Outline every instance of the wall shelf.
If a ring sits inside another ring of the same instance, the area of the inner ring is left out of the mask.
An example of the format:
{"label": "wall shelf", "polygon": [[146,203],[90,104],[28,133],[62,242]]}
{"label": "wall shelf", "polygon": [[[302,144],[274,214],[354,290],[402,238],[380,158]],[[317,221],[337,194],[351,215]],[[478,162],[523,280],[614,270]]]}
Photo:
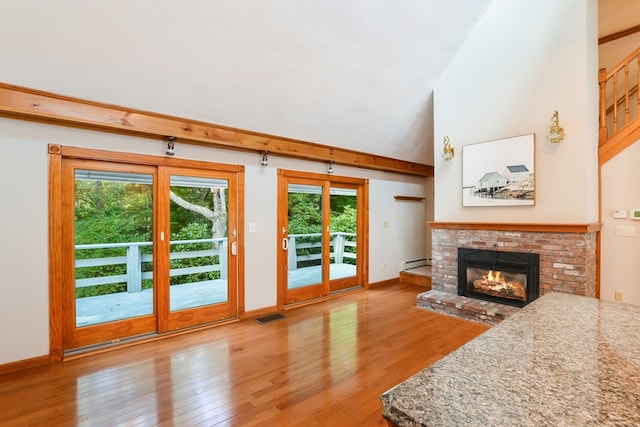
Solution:
{"label": "wall shelf", "polygon": [[395,200],[402,201],[422,201],[426,198],[424,197],[411,196],[395,195],[394,198]]}

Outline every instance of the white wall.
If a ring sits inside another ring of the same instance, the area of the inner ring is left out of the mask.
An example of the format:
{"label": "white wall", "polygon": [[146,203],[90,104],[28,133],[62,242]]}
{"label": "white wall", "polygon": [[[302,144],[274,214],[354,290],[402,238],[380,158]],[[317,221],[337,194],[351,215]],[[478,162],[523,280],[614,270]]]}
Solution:
{"label": "white wall", "polygon": [[[640,208],[640,193],[634,184],[640,182],[640,171],[638,167],[640,156],[640,144],[637,142],[603,165],[601,172],[601,218],[602,222],[601,239],[601,299],[615,300],[615,293],[620,291],[623,302],[640,305],[640,241],[639,222],[628,219],[613,219],[614,209],[625,210]],[[604,36],[636,25],[640,8],[640,0],[599,0],[599,35]],[[640,45],[640,32],[599,46],[599,65],[609,70],[614,67],[631,52]],[[622,236],[616,234],[616,226],[633,227],[637,236]]]}
{"label": "white wall", "polygon": [[[495,0],[436,85],[435,92],[435,221],[557,223],[592,223],[598,221],[597,154],[597,19],[596,0],[568,0]],[[535,164],[536,206],[518,207],[462,207],[462,161],[462,146],[475,143],[531,133],[536,134]],[[562,143],[552,144],[545,140],[553,110],[559,110],[560,123],[568,134]],[[449,136],[457,156],[449,163],[440,158],[444,135]]]}
{"label": "white wall", "polygon": [[434,190],[435,182],[434,177],[428,177],[427,180],[427,196],[426,200],[427,212],[427,233],[426,250],[428,255],[427,258],[431,258],[432,248],[432,243],[431,228],[428,224],[429,222],[434,220],[434,207],[435,197]]}
{"label": "white wall", "polygon": [[47,188],[41,184],[47,182],[47,149],[46,142],[0,135],[0,313],[0,363],[48,354],[49,349],[48,336],[48,238],[47,212],[48,206]]}
{"label": "white wall", "polygon": [[[425,179],[418,186],[414,183],[402,183],[373,179],[370,184],[369,224],[370,230],[370,266],[369,271],[371,276],[389,278],[396,277],[398,272],[402,269],[404,261],[426,258],[426,211],[425,202],[407,201],[395,201],[393,195],[426,196]],[[423,218],[421,222],[414,221],[419,217]],[[379,281],[370,277],[371,282]]]}
{"label": "white wall", "polygon": [[[163,156],[165,145],[159,141],[7,119],[0,119],[0,228],[0,364],[45,355],[49,353],[48,304],[48,196],[47,147],[48,143]],[[256,233],[245,232],[246,271],[245,276],[246,310],[253,310],[276,305],[276,255],[275,251],[277,198],[277,168],[326,173],[326,164],[271,156],[267,167],[260,166],[261,154],[192,146],[177,143],[176,157],[245,165],[246,200],[245,225],[256,223]],[[397,202],[392,198],[395,194],[424,196],[426,179],[335,165],[336,175],[370,178],[370,262],[369,282],[373,283],[397,277],[402,260],[426,257],[425,240],[425,209],[422,203]]]}
{"label": "white wall", "polygon": [[[640,159],[640,140],[603,165],[601,170],[602,196],[601,263],[601,299],[614,300],[616,291],[622,292],[622,301],[640,306],[640,222],[628,219],[613,219],[613,213],[615,209],[626,210],[628,215],[630,209],[640,209],[640,192],[636,186],[640,181],[640,170],[638,166]],[[632,228],[636,235],[632,236],[616,235],[617,226]]]}

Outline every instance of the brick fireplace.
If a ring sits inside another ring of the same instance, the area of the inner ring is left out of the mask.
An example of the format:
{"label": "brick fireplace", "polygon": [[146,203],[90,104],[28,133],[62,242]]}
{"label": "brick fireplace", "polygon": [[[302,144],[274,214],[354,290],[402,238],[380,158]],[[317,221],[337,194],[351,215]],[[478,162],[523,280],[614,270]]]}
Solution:
{"label": "brick fireplace", "polygon": [[597,297],[597,235],[600,229],[600,224],[512,224],[431,222],[432,238],[432,290],[418,295],[418,306],[424,308],[488,324],[494,324],[520,310],[515,307],[458,295],[458,249],[463,248],[539,254],[539,294],[543,295],[548,292],[561,292],[593,297]]}

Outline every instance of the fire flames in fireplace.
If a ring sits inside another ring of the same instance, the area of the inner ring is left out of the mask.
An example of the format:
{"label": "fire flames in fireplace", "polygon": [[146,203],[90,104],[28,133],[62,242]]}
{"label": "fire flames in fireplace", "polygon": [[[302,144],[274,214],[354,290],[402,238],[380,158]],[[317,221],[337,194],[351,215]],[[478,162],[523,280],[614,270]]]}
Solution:
{"label": "fire flames in fireplace", "polygon": [[508,279],[499,271],[490,270],[484,274],[481,274],[482,277],[477,279],[472,280],[474,291],[503,298],[515,299],[525,301],[526,299],[526,285],[517,279]]}
{"label": "fire flames in fireplace", "polygon": [[522,307],[539,297],[539,255],[532,253],[508,252],[467,248],[458,248],[458,295],[487,300],[494,302]]}

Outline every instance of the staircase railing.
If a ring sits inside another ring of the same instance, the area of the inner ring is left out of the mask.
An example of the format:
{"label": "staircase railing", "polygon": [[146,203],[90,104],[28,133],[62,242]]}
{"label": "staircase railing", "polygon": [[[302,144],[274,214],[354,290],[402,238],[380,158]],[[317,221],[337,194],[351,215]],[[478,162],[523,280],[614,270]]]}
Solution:
{"label": "staircase railing", "polygon": [[637,118],[640,110],[640,98],[638,94],[638,82],[640,78],[640,46],[630,54],[609,72],[604,68],[600,69],[599,74],[600,104],[600,117],[599,140],[600,146],[614,136],[623,128]]}

